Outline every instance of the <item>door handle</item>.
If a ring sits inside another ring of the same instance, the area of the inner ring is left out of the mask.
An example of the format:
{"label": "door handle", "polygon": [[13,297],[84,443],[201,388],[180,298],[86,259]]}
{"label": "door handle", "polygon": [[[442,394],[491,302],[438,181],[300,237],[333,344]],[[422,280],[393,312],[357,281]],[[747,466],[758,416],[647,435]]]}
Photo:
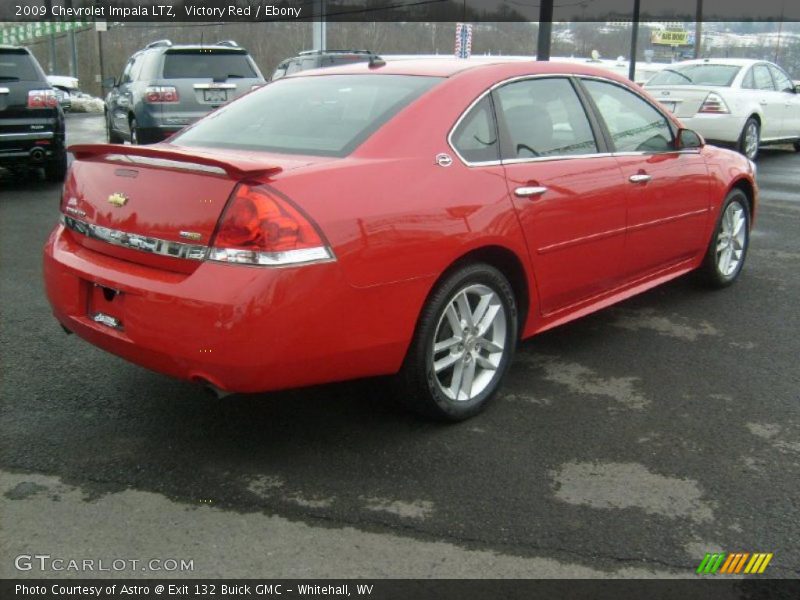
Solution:
{"label": "door handle", "polygon": [[514,192],[516,196],[521,198],[525,197],[530,198],[537,197],[543,195],[547,191],[548,187],[538,186],[530,186],[526,187],[517,187]]}
{"label": "door handle", "polygon": [[629,180],[632,183],[645,183],[649,182],[653,177],[647,174],[641,173],[639,174],[630,175]]}

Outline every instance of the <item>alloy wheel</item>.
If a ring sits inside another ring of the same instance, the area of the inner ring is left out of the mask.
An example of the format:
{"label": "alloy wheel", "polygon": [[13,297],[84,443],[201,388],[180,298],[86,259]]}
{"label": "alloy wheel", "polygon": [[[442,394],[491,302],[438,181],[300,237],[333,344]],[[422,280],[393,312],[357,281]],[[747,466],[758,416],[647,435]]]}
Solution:
{"label": "alloy wheel", "polygon": [[432,367],[436,382],[441,392],[450,399],[459,402],[471,400],[485,390],[498,375],[498,370],[506,349],[506,338],[508,318],[499,294],[486,285],[472,284],[458,291],[446,306],[437,324],[431,355]]}
{"label": "alloy wheel", "polygon": [[745,209],[737,200],[729,203],[721,220],[716,246],[716,261],[720,274],[724,277],[729,277],[737,271],[743,259],[746,242],[746,227],[747,219]]}
{"label": "alloy wheel", "polygon": [[759,131],[758,124],[752,120],[747,123],[744,136],[744,148],[746,157],[751,160],[754,160],[758,153],[759,147]]}

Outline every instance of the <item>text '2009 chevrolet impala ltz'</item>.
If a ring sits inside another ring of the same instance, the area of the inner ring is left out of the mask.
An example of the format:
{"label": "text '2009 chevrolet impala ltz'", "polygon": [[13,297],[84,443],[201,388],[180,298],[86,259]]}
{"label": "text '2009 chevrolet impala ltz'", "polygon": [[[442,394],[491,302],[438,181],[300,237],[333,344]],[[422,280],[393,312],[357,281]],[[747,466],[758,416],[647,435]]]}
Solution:
{"label": "text '2009 chevrolet impala ltz'", "polygon": [[472,63],[465,61],[405,61],[387,64],[375,61],[287,77],[232,102],[165,143],[147,147],[104,145],[72,146],[75,159],[64,187],[61,218],[46,244],[44,261],[47,295],[60,324],[94,344],[155,371],[237,392],[255,392],[394,373],[401,400],[425,415],[458,421],[480,411],[497,390],[520,340],[604,307],[698,268],[712,285],[725,286],[737,279],[745,259],[757,198],[753,163],[735,152],[708,146],[640,89],[610,73],[590,67],[552,63]]}

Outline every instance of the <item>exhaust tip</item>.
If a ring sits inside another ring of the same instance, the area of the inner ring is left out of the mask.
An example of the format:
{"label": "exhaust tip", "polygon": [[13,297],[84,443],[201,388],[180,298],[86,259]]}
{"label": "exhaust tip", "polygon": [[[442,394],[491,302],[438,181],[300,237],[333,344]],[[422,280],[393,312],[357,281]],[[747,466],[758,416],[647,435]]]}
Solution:
{"label": "exhaust tip", "polygon": [[212,395],[218,400],[222,399],[233,394],[234,393],[222,389],[210,382],[207,378],[200,376],[194,376],[190,380],[201,385],[205,391]]}
{"label": "exhaust tip", "polygon": [[33,148],[30,152],[30,157],[32,161],[37,162],[42,162],[45,157],[45,151],[40,148]]}

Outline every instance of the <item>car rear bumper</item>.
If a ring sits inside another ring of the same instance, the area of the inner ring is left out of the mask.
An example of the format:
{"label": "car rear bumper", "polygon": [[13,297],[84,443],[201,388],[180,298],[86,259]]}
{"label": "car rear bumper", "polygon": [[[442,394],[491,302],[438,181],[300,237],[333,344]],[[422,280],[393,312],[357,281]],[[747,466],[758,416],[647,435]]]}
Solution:
{"label": "car rear bumper", "polygon": [[687,118],[681,117],[681,121],[686,127],[700,133],[708,142],[721,142],[727,144],[734,144],[738,142],[747,119],[746,117],[741,117],[728,114],[698,114],[693,117]]}
{"label": "car rear bumper", "polygon": [[[44,249],[44,275],[46,292],[56,318],[65,327],[95,345],[139,365],[178,378],[212,384],[219,389],[237,392],[259,392],[396,372],[401,364],[418,315],[408,296],[423,301],[430,282],[416,281],[364,289],[354,288],[346,282],[336,261],[292,268],[266,268],[203,262],[190,274],[165,271],[113,258],[82,247],[60,223],[53,231]],[[120,329],[92,320],[98,312],[119,320]]]}
{"label": "car rear bumper", "polygon": [[63,136],[51,131],[42,131],[38,132],[0,133],[0,165],[27,164],[31,165],[42,164],[60,157],[64,150]]}

